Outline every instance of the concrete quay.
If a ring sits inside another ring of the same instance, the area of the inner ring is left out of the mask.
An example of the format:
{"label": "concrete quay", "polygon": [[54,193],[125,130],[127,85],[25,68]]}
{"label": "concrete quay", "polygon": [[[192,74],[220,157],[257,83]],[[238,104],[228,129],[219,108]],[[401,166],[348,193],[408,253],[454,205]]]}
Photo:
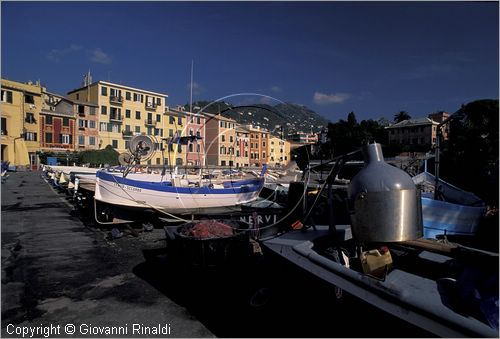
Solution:
{"label": "concrete quay", "polygon": [[[159,229],[132,239],[125,237],[115,242],[107,241],[105,232],[85,227],[79,219],[70,215],[71,207],[63,197],[59,195],[35,172],[11,173],[6,183],[1,185],[2,283],[2,337],[20,337],[13,332],[16,327],[60,326],[60,336],[65,337],[79,336],[104,337],[101,333],[86,333],[88,329],[82,328],[83,333],[79,333],[81,324],[97,327],[127,327],[129,337],[144,337],[138,332],[133,333],[133,323],[152,327],[169,324],[171,337],[214,337],[212,333],[183,307],[178,305],[133,272],[136,267],[145,261],[142,250],[164,247],[164,234]],[[76,326],[74,335],[67,335],[63,327],[70,323]]]}

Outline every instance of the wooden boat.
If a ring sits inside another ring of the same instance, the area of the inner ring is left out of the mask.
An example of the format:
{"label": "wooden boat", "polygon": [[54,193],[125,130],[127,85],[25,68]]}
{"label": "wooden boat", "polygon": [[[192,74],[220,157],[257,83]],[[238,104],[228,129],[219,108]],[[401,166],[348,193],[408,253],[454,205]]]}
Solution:
{"label": "wooden boat", "polygon": [[412,178],[415,184],[420,188],[422,196],[422,212],[425,238],[434,238],[438,235],[442,234],[457,235],[474,235],[480,222],[486,211],[486,207],[483,201],[473,193],[467,192],[440,179],[438,188],[439,192],[438,197],[441,199],[436,201],[434,192],[435,178],[431,173],[423,172]]}
{"label": "wooden boat", "polygon": [[260,177],[255,179],[229,180],[217,182],[209,180],[192,181],[175,177],[169,180],[159,181],[145,181],[134,178],[126,177],[119,173],[113,173],[102,171],[96,172],[96,180],[95,199],[100,202],[123,207],[148,209],[175,214],[190,214],[202,211],[208,212],[212,209],[217,209],[236,206],[253,201],[257,198],[265,182],[264,175],[266,168],[264,167]]}

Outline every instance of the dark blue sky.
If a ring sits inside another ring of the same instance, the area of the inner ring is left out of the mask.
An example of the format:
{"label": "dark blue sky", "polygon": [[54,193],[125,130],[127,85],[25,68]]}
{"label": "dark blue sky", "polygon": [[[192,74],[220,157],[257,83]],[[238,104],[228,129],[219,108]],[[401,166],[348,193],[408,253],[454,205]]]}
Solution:
{"label": "dark blue sky", "polygon": [[90,68],[94,80],[108,80],[168,94],[171,105],[188,103],[191,60],[194,59],[195,100],[209,100],[240,92],[257,92],[309,107],[332,121],[346,118],[348,112],[355,111],[358,120],[383,117],[390,119],[400,110],[406,110],[414,117],[421,117],[438,110],[455,111],[464,103],[481,98],[499,98],[499,11],[497,2],[272,2],[2,2],[1,53],[2,77],[18,81],[40,80],[50,91],[62,94],[80,86],[83,74]]}

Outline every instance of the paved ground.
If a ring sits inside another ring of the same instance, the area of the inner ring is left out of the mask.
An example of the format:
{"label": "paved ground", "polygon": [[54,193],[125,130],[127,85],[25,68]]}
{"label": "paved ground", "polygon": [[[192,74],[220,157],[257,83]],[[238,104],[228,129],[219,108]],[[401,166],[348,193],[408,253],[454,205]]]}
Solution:
{"label": "paved ground", "polygon": [[[56,193],[35,173],[13,173],[2,188],[2,337],[21,337],[5,332],[17,326],[61,325],[61,337],[80,337],[79,324],[93,325],[95,329],[107,326],[128,326],[128,337],[147,337],[140,334],[132,334],[132,323],[153,326],[169,324],[170,334],[161,337],[421,337],[429,334],[390,316],[348,295],[339,302],[330,288],[282,262],[270,259],[250,261],[229,271],[206,273],[194,273],[181,269],[166,252],[163,229],[155,229],[150,233],[141,233],[138,237],[128,236],[111,241],[105,238],[109,230],[86,225],[78,218],[70,215],[71,208],[62,195]],[[65,324],[76,324],[76,332],[74,336],[63,333]],[[107,337],[103,334],[93,333],[92,337]]]}
{"label": "paved ground", "polygon": [[141,250],[165,246],[164,241],[154,242],[164,236],[160,230],[142,234],[138,238],[125,237],[113,242],[105,241],[106,232],[84,227],[80,219],[70,216],[70,208],[62,197],[57,195],[36,173],[11,173],[6,184],[2,184],[2,209],[1,218],[2,238],[2,338],[9,335],[5,332],[7,324],[16,324],[24,326],[37,326],[41,324],[91,324],[101,326],[122,326],[126,324],[141,323],[147,325],[170,324],[171,335],[178,337],[213,337],[212,333],[198,321],[184,308],[173,302],[148,283],[133,273],[134,268],[145,261]]}

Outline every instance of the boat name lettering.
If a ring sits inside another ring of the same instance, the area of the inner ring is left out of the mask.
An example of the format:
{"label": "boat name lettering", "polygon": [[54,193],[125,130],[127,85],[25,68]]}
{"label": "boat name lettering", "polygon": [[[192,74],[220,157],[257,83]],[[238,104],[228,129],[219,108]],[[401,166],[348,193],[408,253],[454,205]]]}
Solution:
{"label": "boat name lettering", "polygon": [[127,185],[121,184],[115,182],[114,185],[123,189],[136,192],[141,192],[142,190],[143,189]]}

